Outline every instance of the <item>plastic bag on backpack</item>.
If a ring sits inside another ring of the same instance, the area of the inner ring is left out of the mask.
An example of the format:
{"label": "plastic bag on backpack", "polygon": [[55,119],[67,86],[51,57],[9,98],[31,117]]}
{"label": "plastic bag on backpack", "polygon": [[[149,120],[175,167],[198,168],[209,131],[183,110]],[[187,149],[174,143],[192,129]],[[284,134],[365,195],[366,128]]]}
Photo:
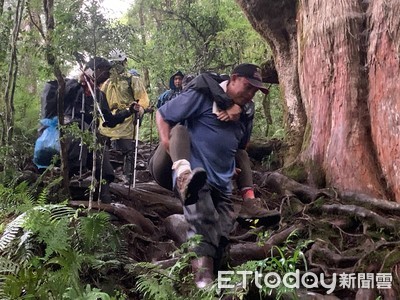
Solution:
{"label": "plastic bag on backpack", "polygon": [[58,119],[59,118],[55,117],[51,119],[42,119],[40,122],[45,128],[43,132],[40,137],[36,140],[35,144],[34,153],[34,157],[33,161],[38,168],[47,168],[51,163],[52,159],[54,155],[58,155],[60,152],[59,131],[57,127],[58,125]]}

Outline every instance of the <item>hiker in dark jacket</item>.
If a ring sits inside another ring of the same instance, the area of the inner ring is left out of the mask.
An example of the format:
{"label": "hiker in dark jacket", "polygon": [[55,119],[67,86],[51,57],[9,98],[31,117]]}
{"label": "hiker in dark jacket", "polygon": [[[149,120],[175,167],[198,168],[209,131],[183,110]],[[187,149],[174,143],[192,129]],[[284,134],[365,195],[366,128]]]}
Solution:
{"label": "hiker in dark jacket", "polygon": [[[126,118],[132,115],[135,111],[134,105],[115,114],[111,113],[105,94],[99,90],[99,86],[109,78],[111,65],[106,59],[100,57],[96,57],[88,62],[79,80],[81,86],[77,93],[73,108],[65,112],[66,116],[72,121],[78,123],[81,131],[95,131],[97,135],[98,123],[101,122],[103,126],[114,127],[118,124],[122,123]],[[87,145],[81,144],[81,140],[75,139],[70,137],[68,150],[69,168],[70,177],[81,174],[82,170],[90,170],[92,166],[91,160],[92,156],[89,151]],[[101,187],[100,200],[104,203],[108,203],[112,202],[111,196],[109,190],[109,183],[114,180],[114,171],[110,162],[108,149],[105,144],[103,151],[96,154],[96,172],[95,176],[98,181],[100,178],[100,172],[102,172],[102,177],[105,181]],[[98,119],[92,118],[96,109]],[[99,140],[102,144],[101,136],[98,135]],[[96,103],[92,95],[96,96]],[[96,86],[93,85],[95,80]]]}
{"label": "hiker in dark jacket", "polygon": [[157,104],[157,108],[159,108],[169,101],[174,98],[182,92],[182,82],[184,75],[181,71],[178,71],[170,77],[169,84],[170,89],[161,94],[158,98]]}
{"label": "hiker in dark jacket", "polygon": [[[232,190],[231,181],[235,171],[235,154],[248,135],[246,125],[243,118],[224,122],[220,122],[227,117],[218,107],[216,102],[209,94],[189,88],[178,96],[168,102],[157,111],[156,120],[160,137],[160,144],[152,158],[149,167],[153,176],[159,184],[165,187],[169,184],[169,188],[174,187],[183,202],[185,217],[190,226],[188,237],[198,234],[202,236],[202,241],[193,249],[199,257],[192,261],[192,270],[195,276],[195,283],[201,289],[213,281],[214,262],[217,264],[228,243],[228,237],[233,225],[233,204],[230,198]],[[252,100],[256,92],[260,90],[266,93],[268,89],[262,84],[259,66],[248,64],[242,64],[235,68],[229,80],[220,83],[221,95],[225,94],[233,103],[233,109],[239,109]],[[175,125],[184,121],[187,126]],[[228,115],[232,108],[228,108]]]}

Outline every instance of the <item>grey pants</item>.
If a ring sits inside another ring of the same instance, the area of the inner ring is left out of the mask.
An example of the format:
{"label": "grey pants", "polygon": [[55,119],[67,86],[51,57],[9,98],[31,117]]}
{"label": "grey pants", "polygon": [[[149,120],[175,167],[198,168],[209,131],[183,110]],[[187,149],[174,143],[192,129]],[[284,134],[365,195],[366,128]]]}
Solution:
{"label": "grey pants", "polygon": [[182,159],[190,160],[190,137],[186,127],[180,125],[176,125],[171,129],[170,142],[170,153],[168,154],[163,146],[164,145],[159,144],[156,149],[149,161],[149,170],[153,177],[156,182],[161,186],[169,190],[173,190],[173,181],[172,166],[173,162]]}
{"label": "grey pants", "polygon": [[[184,206],[184,211],[185,217],[190,227],[188,238],[196,234],[203,236],[200,244],[195,247],[194,251],[199,256],[209,256],[218,259],[220,254],[227,244],[229,234],[232,228],[234,211],[232,202],[229,196],[223,194],[216,188],[206,184],[199,192],[199,199],[197,203],[189,206]],[[162,145],[158,146],[154,154],[149,161],[149,170],[156,182],[167,189],[173,190],[173,185],[172,162],[181,159],[190,159],[190,138],[185,126],[177,125],[171,130],[170,143],[170,154],[167,153]]]}
{"label": "grey pants", "polygon": [[121,151],[124,157],[123,170],[123,174],[125,175],[129,175],[133,174],[134,165],[133,167],[134,160],[135,144],[135,140],[129,139],[118,139],[112,141],[112,146],[117,150]]}
{"label": "grey pants", "polygon": [[[161,186],[172,191],[173,188],[172,175],[172,167],[173,161],[176,161],[180,159],[190,160],[190,137],[185,127],[181,125],[177,125],[171,130],[170,151],[170,155],[166,152],[163,146],[159,144],[149,161],[149,170],[156,182]],[[239,189],[247,187],[253,187],[252,171],[250,165],[250,160],[246,151],[242,149],[238,149],[235,157],[236,161],[236,166],[242,170],[237,177],[236,181]],[[172,161],[171,157],[175,158]]]}
{"label": "grey pants", "polygon": [[241,169],[241,171],[237,177],[236,180],[237,186],[240,190],[244,188],[248,188],[253,187],[253,183],[252,172],[250,165],[250,160],[248,154],[246,150],[240,149],[238,149],[235,157],[236,163],[236,167]]}
{"label": "grey pants", "polygon": [[233,203],[229,196],[223,194],[216,188],[207,184],[199,191],[199,199],[195,205],[184,206],[184,214],[189,226],[188,237],[191,237],[196,234],[202,236],[201,242],[192,250],[199,256],[209,256],[217,260],[220,259],[228,243],[230,233],[233,227],[234,213]]}

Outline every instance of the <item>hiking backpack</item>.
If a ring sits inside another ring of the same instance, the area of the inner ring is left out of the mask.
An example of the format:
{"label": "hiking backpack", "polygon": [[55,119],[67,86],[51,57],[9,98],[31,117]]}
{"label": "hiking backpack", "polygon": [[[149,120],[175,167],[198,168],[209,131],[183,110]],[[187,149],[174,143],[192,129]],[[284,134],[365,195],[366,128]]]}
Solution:
{"label": "hiking backpack", "polygon": [[[51,163],[53,159],[53,156],[59,154],[60,148],[58,123],[57,110],[57,96],[58,84],[57,80],[47,81],[44,87],[41,96],[41,126],[39,131],[40,133],[35,143],[34,154],[33,161],[39,169],[47,168]],[[64,115],[74,116],[73,115],[75,101],[78,92],[81,86],[77,80],[73,79],[65,79],[66,83],[64,97]]]}
{"label": "hiking backpack", "polygon": [[[50,119],[57,116],[57,96],[58,84],[57,80],[47,81],[44,87],[43,91],[41,95],[41,119]],[[77,94],[81,86],[77,80],[66,78],[65,81],[64,106],[64,113],[67,114],[72,115],[71,111],[72,112]]]}

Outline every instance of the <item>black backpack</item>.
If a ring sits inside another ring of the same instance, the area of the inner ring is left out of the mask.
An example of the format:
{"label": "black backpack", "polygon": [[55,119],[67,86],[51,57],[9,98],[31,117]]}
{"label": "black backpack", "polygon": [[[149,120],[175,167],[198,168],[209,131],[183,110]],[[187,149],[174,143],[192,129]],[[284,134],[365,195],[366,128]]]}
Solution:
{"label": "black backpack", "polygon": [[[47,118],[49,119],[53,117],[57,116],[57,94],[58,84],[57,80],[47,81],[44,87],[43,91],[41,95],[41,119]],[[66,78],[65,81],[66,83],[64,99],[64,113],[68,114],[73,109],[76,97],[78,92],[81,87],[78,81],[74,79],[70,79]]]}
{"label": "black backpack", "polygon": [[233,101],[227,96],[223,90],[218,84],[227,79],[216,73],[210,72],[206,72],[197,76],[192,80],[188,84],[185,88],[185,90],[189,89],[193,89],[205,94],[211,97],[217,104],[219,108],[225,110],[233,104]]}

